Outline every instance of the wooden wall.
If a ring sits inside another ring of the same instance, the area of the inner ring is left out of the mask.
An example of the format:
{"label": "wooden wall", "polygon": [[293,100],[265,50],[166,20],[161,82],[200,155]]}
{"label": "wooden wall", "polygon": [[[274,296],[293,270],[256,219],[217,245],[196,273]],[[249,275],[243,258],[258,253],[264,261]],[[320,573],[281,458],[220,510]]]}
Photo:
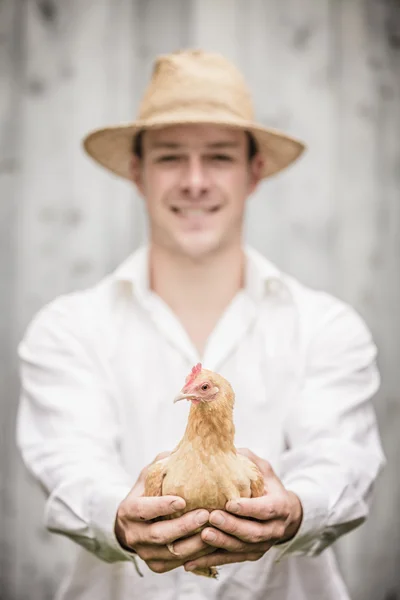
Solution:
{"label": "wooden wall", "polygon": [[398,442],[400,427],[399,366],[400,314],[400,1],[394,0],[0,0],[0,298],[0,553],[0,596],[2,600],[50,600],[68,557],[69,541],[47,534],[42,527],[43,498],[23,468],[15,449],[14,432],[18,392],[16,346],[29,320],[44,303],[64,292],[92,284],[118,264],[146,236],[143,206],[129,185],[106,174],[82,154],[79,141],[87,129],[133,118],[155,54],[192,46],[223,52],[242,68],[254,92],[257,114],[262,123],[284,128],[308,141],[310,151],[296,167],[265,184],[251,202],[247,227],[247,239],[286,270],[311,285],[321,287],[352,303],[367,320],[379,346],[383,383],[376,406],[389,465],[379,482],[370,521],[338,546],[344,572],[356,600],[394,600],[400,597],[400,480]]}

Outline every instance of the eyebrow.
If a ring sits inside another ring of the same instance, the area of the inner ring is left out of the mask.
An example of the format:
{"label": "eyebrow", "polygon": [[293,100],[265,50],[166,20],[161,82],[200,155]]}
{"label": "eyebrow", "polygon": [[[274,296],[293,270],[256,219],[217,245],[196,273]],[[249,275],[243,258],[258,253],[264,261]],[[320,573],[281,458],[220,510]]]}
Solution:
{"label": "eyebrow", "polygon": [[181,145],[177,143],[171,142],[155,142],[151,143],[151,149],[175,149],[181,147]]}
{"label": "eyebrow", "polygon": [[[221,149],[234,148],[238,148],[239,146],[238,142],[224,141],[220,141],[216,142],[213,142],[205,145],[208,149]],[[155,142],[151,144],[151,149],[181,149],[185,147],[184,145],[176,142]]]}
{"label": "eyebrow", "polygon": [[219,142],[214,142],[210,144],[207,144],[207,147],[218,149],[221,148],[237,148],[239,147],[239,143],[234,141],[221,141]]}

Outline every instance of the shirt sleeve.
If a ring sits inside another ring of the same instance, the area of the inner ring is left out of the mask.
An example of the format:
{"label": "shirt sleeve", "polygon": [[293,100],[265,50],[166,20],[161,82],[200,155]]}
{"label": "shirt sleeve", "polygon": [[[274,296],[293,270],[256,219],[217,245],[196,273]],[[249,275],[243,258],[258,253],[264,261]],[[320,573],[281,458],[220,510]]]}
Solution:
{"label": "shirt sleeve", "polygon": [[302,393],[292,405],[286,420],[285,428],[288,450],[284,453],[281,475],[285,487],[298,495],[303,505],[303,519],[298,532],[292,540],[276,548],[280,550],[278,560],[283,556],[293,554],[317,555],[341,536],[359,525],[366,519],[374,483],[385,462],[371,399],[379,387],[379,375],[376,363],[376,349],[365,323],[350,307],[337,302],[319,324],[308,349]]}
{"label": "shirt sleeve", "polygon": [[79,314],[66,297],[57,300],[39,313],[31,323],[19,347],[21,374],[21,395],[17,423],[17,442],[25,464],[46,491],[45,525],[51,531],[66,535],[105,561],[134,560],[132,555],[119,545],[114,532],[114,524],[118,505],[128,494],[133,484],[132,479],[123,467],[119,451],[118,403],[108,365],[88,340],[84,319],[79,319]]}

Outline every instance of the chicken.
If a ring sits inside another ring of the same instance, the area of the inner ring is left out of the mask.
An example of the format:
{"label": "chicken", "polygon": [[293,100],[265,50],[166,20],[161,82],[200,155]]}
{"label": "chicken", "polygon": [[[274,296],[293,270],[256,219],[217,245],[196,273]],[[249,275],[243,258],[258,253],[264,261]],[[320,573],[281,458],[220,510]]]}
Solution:
{"label": "chicken", "polygon": [[[186,378],[184,387],[174,402],[186,399],[192,403],[184,436],[175,449],[169,456],[158,461],[151,466],[146,477],[144,495],[148,496],[169,495],[181,496],[186,502],[186,508],[172,516],[176,517],[191,510],[202,508],[209,510],[224,509],[227,502],[242,497],[258,497],[264,494],[264,481],[261,473],[256,465],[246,457],[238,453],[234,445],[235,426],[233,422],[234,392],[228,381],[220,375],[209,370],[203,369],[199,362]],[[194,574],[216,578],[217,570],[213,567],[193,570]]]}

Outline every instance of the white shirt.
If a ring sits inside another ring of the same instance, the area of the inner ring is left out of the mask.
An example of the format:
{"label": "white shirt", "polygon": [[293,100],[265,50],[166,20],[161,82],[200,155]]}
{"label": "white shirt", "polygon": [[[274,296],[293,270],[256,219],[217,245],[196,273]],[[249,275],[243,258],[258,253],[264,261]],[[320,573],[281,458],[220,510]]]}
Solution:
{"label": "white shirt", "polygon": [[[271,600],[345,600],[349,597],[337,568],[330,543],[365,520],[372,486],[384,462],[371,401],[380,381],[375,363],[376,349],[364,322],[350,307],[323,292],[311,290],[280,271],[254,250],[247,247],[246,285],[232,301],[209,338],[204,355],[200,357],[179,321],[169,308],[148,286],[148,247],[142,247],[95,287],[57,298],[34,318],[20,346],[22,394],[18,420],[18,443],[27,466],[48,492],[45,517],[47,527],[76,541],[76,555],[72,570],[57,595],[58,600],[218,600],[267,598]],[[282,546],[275,546],[258,561],[223,566],[218,581],[195,576],[181,568],[162,575],[151,572],[143,561],[138,560],[144,578],[138,577],[130,554],[121,549],[112,530],[118,505],[128,493],[143,467],[161,451],[173,449],[184,433],[190,403],[173,405],[172,399],[179,392],[192,366],[201,360],[204,367],[219,372],[230,381],[236,393],[235,417],[237,447],[247,447],[271,462],[286,487],[298,494],[304,509],[303,523],[294,539]]]}

